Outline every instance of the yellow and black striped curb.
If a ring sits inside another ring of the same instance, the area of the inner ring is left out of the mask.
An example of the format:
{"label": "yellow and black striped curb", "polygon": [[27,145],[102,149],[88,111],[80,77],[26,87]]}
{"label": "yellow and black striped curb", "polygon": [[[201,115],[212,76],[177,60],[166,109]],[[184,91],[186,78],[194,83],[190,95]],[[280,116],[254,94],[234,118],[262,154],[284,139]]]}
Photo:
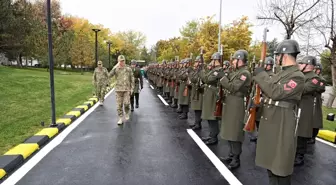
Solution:
{"label": "yellow and black striped curb", "polygon": [[318,137],[322,139],[336,144],[336,132],[328,130],[320,130],[318,134]]}
{"label": "yellow and black striped curb", "polygon": [[[56,121],[56,127],[45,128],[40,131],[31,137],[27,139],[22,143],[14,147],[5,153],[4,155],[0,156],[0,183],[11,173],[19,167],[42,147],[55,137],[58,134],[82,115],[94,105],[98,102],[98,97],[92,97],[87,101],[80,105],[76,107],[62,117]],[[107,87],[107,92],[111,91],[113,87]]]}

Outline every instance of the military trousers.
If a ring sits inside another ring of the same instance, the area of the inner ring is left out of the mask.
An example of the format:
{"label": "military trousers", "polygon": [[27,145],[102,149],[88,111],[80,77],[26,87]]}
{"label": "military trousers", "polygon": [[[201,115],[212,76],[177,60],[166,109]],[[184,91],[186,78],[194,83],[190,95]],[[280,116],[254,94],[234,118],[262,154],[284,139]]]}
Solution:
{"label": "military trousers", "polygon": [[236,141],[228,141],[229,147],[229,153],[235,156],[240,156],[242,152],[242,142]]}
{"label": "military trousers", "polygon": [[123,117],[123,107],[124,107],[126,115],[127,114],[129,114],[130,108],[130,92],[128,91],[118,91],[114,92],[116,93],[117,111],[119,117]]}
{"label": "military trousers", "polygon": [[201,126],[202,119],[201,118],[202,110],[196,110],[194,111],[195,115],[195,125],[197,126]]}
{"label": "military trousers", "polygon": [[307,151],[307,143],[310,138],[307,138],[298,136],[297,139],[297,146],[296,155],[303,158],[304,154],[305,155]]}
{"label": "military trousers", "polygon": [[132,93],[134,94],[130,96],[130,101],[131,107],[134,107],[134,101],[135,99],[135,104],[138,105],[139,105],[139,93]]}
{"label": "military trousers", "polygon": [[269,170],[267,170],[269,179],[269,185],[291,185],[291,175],[283,177],[284,176],[279,176],[274,174]]}
{"label": "military trousers", "polygon": [[106,85],[102,84],[96,84],[95,87],[96,92],[95,93],[97,97],[100,101],[104,101],[105,93],[105,91]]}
{"label": "military trousers", "polygon": [[219,125],[218,120],[208,120],[209,128],[209,137],[217,139],[217,137],[219,133],[220,129],[219,131]]}

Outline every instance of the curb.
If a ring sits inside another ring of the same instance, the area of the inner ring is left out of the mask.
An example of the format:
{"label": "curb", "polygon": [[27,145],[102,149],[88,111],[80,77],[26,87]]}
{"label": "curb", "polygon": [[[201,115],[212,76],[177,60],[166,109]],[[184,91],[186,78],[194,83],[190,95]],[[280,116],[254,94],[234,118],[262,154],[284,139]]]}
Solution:
{"label": "curb", "polygon": [[[57,135],[65,129],[65,128],[76,120],[94,105],[98,102],[98,98],[94,96],[87,101],[71,110],[62,117],[56,120],[56,127],[45,128],[41,130],[29,138],[28,138],[22,143],[12,148],[4,154],[0,156],[0,183],[11,173],[17,169],[33,155],[50,141]],[[106,88],[106,94],[112,90],[112,86]]]}
{"label": "curb", "polygon": [[320,130],[317,136],[322,139],[332,143],[336,144],[336,132],[335,132],[328,130]]}

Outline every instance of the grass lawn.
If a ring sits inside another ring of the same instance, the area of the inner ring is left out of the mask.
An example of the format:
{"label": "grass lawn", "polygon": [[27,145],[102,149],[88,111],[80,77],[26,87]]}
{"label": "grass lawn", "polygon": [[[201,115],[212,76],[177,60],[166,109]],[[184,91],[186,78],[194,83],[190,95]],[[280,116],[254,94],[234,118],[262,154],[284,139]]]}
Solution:
{"label": "grass lawn", "polygon": [[323,110],[322,108],[323,114],[323,123],[324,129],[330,130],[332,131],[336,131],[336,122],[334,121],[330,121],[326,120],[327,114],[332,113],[334,113],[336,116],[336,108],[331,108],[329,109],[324,106],[323,105]]}
{"label": "grass lawn", "polygon": [[[12,147],[24,141],[27,137],[31,136],[42,129],[41,121],[45,122],[46,127],[50,125],[51,117],[50,90],[49,85],[49,73],[44,69],[17,69],[0,66],[0,118],[0,154],[2,154]],[[92,73],[87,72],[82,75],[78,72],[64,71],[57,71],[56,69],[54,73],[55,85],[56,119],[69,111],[76,106],[81,104],[90,97],[92,97],[93,90],[92,81]]]}

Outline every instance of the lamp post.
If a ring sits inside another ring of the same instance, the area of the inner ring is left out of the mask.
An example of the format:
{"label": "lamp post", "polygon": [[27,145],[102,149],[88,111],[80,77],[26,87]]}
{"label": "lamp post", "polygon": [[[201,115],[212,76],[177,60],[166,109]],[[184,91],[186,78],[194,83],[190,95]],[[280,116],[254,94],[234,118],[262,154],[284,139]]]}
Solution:
{"label": "lamp post", "polygon": [[221,52],[221,19],[222,15],[221,17],[222,13],[222,0],[220,0],[220,7],[219,22],[219,26],[218,41],[218,52]]}
{"label": "lamp post", "polygon": [[93,29],[91,30],[95,32],[95,61],[96,63],[95,64],[97,68],[98,64],[97,66],[98,61],[98,42],[97,38],[98,40],[97,36],[99,31],[102,31],[99,29]]}
{"label": "lamp post", "polygon": [[50,82],[51,106],[51,125],[49,126],[53,127],[57,126],[56,122],[55,111],[55,103],[54,84],[54,63],[53,59],[52,40],[52,34],[51,15],[51,0],[47,0],[47,17],[48,35],[48,45],[49,63]]}
{"label": "lamp post", "polygon": [[109,70],[110,68],[110,49],[112,42],[110,41],[105,42],[108,44],[108,49],[109,63]]}

